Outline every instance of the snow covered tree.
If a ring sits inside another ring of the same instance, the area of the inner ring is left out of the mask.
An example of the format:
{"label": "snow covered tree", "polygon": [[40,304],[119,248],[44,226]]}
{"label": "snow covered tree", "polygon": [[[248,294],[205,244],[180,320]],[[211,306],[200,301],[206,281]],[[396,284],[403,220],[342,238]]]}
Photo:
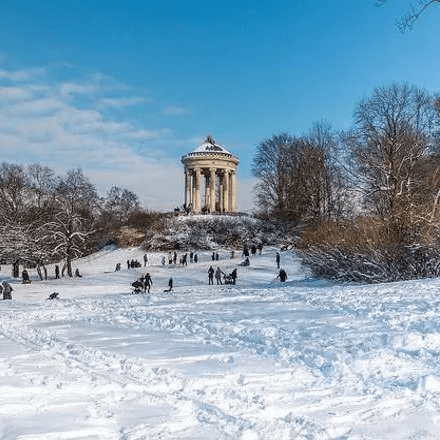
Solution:
{"label": "snow covered tree", "polygon": [[45,240],[53,250],[53,254],[58,256],[66,260],[65,268],[70,278],[73,274],[72,267],[72,260],[84,254],[91,237],[96,230],[95,225],[98,196],[95,186],[85,177],[81,169],[68,170],[66,178],[60,179],[57,189],[57,196],[53,214],[50,220],[41,226],[40,230]]}

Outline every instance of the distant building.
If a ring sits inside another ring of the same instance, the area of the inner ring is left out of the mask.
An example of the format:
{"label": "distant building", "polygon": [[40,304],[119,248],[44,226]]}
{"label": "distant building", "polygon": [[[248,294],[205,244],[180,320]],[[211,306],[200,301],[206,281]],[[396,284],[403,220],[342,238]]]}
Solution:
{"label": "distant building", "polygon": [[182,157],[181,160],[185,167],[185,208],[195,213],[236,212],[236,171],[239,161],[237,157],[233,155],[222,146],[218,144],[211,136],[208,136],[203,143],[192,152]]}

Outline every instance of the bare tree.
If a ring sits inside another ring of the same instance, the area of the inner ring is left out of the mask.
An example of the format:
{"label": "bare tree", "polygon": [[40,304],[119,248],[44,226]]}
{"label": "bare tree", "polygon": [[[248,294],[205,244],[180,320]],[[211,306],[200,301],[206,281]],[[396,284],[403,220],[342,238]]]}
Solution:
{"label": "bare tree", "polygon": [[330,127],[324,123],[315,123],[307,135],[300,138],[295,138],[287,134],[278,135],[266,140],[259,144],[253,167],[254,175],[259,179],[255,189],[259,206],[268,214],[304,224],[330,218],[335,213],[340,194],[338,188],[340,184],[332,158],[336,141]]}
{"label": "bare tree", "polygon": [[140,203],[137,194],[129,190],[116,186],[112,186],[107,192],[104,201],[103,212],[107,219],[107,224],[111,227],[118,226],[127,222],[131,216],[139,210]]}
{"label": "bare tree", "polygon": [[24,167],[20,165],[13,163],[2,162],[0,165],[0,213],[4,220],[5,219],[13,220],[15,222],[20,222],[27,213],[27,209],[31,204],[32,200],[29,196],[29,180]]}
{"label": "bare tree", "polygon": [[279,160],[294,141],[293,137],[286,133],[273,136],[262,141],[257,147],[257,152],[254,158],[252,171],[258,181],[254,189],[257,197],[257,204],[261,210],[267,214],[278,212],[283,210],[283,201],[285,197],[283,190],[284,185],[283,178],[284,173],[283,168],[283,160]]}
{"label": "bare tree", "polygon": [[44,166],[36,162],[35,164],[29,165],[27,171],[28,175],[29,187],[34,194],[36,199],[36,205],[37,209],[41,209],[47,201],[53,202],[56,193],[55,190],[58,184],[58,179],[55,175],[55,172],[50,167]]}
{"label": "bare tree", "polygon": [[[440,0],[418,0],[418,1],[409,5],[409,8],[405,14],[396,21],[396,25],[401,32],[404,32],[412,28],[413,25],[417,20],[422,13],[429,7],[438,4],[440,4]],[[378,0],[378,5],[385,5],[390,0]]]}
{"label": "bare tree", "polygon": [[422,186],[426,192],[425,177],[419,171],[436,151],[439,120],[434,104],[434,99],[425,92],[413,86],[394,84],[388,87],[378,87],[371,98],[362,100],[355,108],[355,129],[345,139],[347,147],[351,150],[359,180],[357,185],[364,190],[365,200],[370,211],[388,223],[390,240],[396,240],[409,228],[420,215],[417,202]]}

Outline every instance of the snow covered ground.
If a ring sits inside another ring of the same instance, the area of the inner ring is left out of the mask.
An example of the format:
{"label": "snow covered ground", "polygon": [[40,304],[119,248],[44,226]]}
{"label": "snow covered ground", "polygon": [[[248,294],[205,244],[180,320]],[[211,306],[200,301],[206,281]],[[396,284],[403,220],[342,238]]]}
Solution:
{"label": "snow covered ground", "polygon": [[[109,440],[160,439],[440,439],[440,280],[435,279],[368,286],[356,285],[338,285],[309,277],[292,253],[281,253],[282,264],[290,278],[283,284],[276,280],[275,249],[265,249],[262,255],[251,257],[251,267],[239,267],[237,285],[207,286],[210,253],[199,254],[199,263],[184,268],[159,264],[162,254],[150,254],[147,268],[127,269],[125,260],[135,258],[142,262],[142,251],[109,249],[74,263],[84,277],[53,279],[53,266],[48,269],[52,279],[42,282],[30,271],[33,282],[27,286],[13,281],[13,301],[0,301],[0,439],[5,440],[101,439]],[[132,295],[130,283],[148,271],[153,277],[152,295]],[[242,259],[229,260],[228,253],[220,251],[219,267],[229,273]],[[171,275],[174,279],[175,293],[164,293]],[[2,266],[0,276],[9,280],[10,267]],[[54,291],[59,292],[59,300],[46,299]],[[113,272],[117,262],[122,262],[122,272]]]}

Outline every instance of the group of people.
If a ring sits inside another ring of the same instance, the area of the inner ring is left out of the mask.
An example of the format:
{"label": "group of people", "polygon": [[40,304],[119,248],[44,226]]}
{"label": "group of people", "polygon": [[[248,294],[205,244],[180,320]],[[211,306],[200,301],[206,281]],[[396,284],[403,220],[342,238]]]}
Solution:
{"label": "group of people", "polygon": [[150,293],[151,286],[153,285],[153,282],[151,277],[149,273],[145,273],[147,274],[143,277],[138,278],[135,282],[132,283],[132,285],[135,289],[133,293],[146,293]]}
{"label": "group of people", "polygon": [[249,250],[249,246],[246,244],[243,245],[243,249],[242,256],[245,257],[249,257],[251,252],[251,255],[256,255],[257,251],[257,249],[260,255],[262,254],[263,246],[261,243],[257,244],[258,245],[252,244],[250,247],[250,252]]}
{"label": "group of people", "polygon": [[[188,263],[188,258],[190,263],[197,263],[198,261],[198,255],[191,251],[188,255],[188,253],[183,254],[179,259],[179,261],[180,265],[186,267]],[[168,257],[168,263],[169,265],[173,264],[176,265],[178,257],[177,252],[171,253],[173,252],[169,252]],[[165,265],[166,263],[165,257],[162,257],[162,265]]]}
{"label": "group of people", "polygon": [[[222,277],[223,277],[225,284],[235,284],[237,277],[237,269],[234,269],[231,274],[225,274],[218,266],[216,270],[211,266],[208,270],[208,285],[214,284],[214,277],[215,277],[217,284],[222,284]],[[288,277],[286,272],[283,268],[280,269],[281,259],[279,252],[277,252],[275,257],[277,268],[280,271],[275,279],[280,279],[281,282],[285,282]],[[249,253],[249,249],[247,245],[243,245],[243,251],[242,256],[245,256],[245,260],[238,266],[250,266]],[[263,246],[261,244],[257,246],[253,245],[251,247],[251,254],[255,255],[258,249],[261,255]],[[219,260],[214,256],[219,255],[214,252],[212,255],[212,260]],[[231,259],[235,256],[232,250],[231,255]]]}
{"label": "group of people", "polygon": [[237,277],[237,271],[236,267],[230,274],[225,274],[218,266],[216,270],[211,266],[210,266],[208,270],[208,283],[209,285],[214,284],[214,276],[218,285],[222,285],[223,284],[222,280],[222,276],[225,284],[233,284],[235,285]]}

